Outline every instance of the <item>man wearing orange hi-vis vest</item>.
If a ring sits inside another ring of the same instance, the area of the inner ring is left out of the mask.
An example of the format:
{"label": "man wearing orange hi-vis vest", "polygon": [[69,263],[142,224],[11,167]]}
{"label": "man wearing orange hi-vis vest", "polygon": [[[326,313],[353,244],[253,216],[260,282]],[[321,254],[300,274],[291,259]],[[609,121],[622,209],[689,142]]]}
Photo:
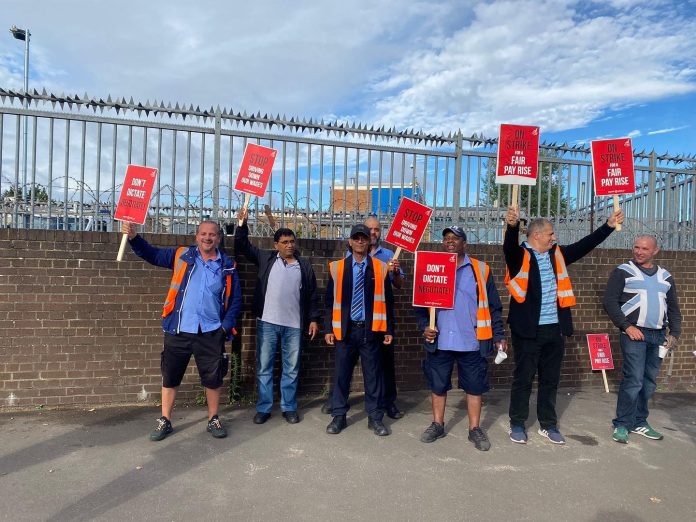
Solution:
{"label": "man wearing orange hi-vis vest", "polygon": [[161,355],[162,389],[161,415],[149,437],[152,441],[162,440],[173,431],[171,416],[178,388],[193,354],[202,385],[205,389],[208,413],[207,431],[215,438],[223,438],[228,434],[217,415],[223,380],[229,369],[229,360],[225,350],[225,342],[232,339],[242,302],[240,285],[234,261],[218,249],[223,235],[218,224],[211,221],[201,221],[196,232],[196,245],[176,248],[156,248],[136,233],[134,224],[123,222],[122,232],[128,235],[129,242],[135,254],[151,264],[172,270],[172,278],[165,300],[162,316],[162,328],[164,332],[164,347]]}
{"label": "man wearing orange hi-vis vest", "polygon": [[452,374],[456,362],[458,372],[458,385],[466,394],[466,402],[469,425],[468,439],[478,450],[489,451],[491,444],[481,425],[482,395],[489,390],[488,365],[486,358],[496,351],[507,352],[502,312],[503,307],[488,264],[469,256],[466,251],[467,244],[465,231],[460,226],[449,226],[442,231],[444,252],[457,254],[454,307],[450,309],[436,309],[435,328],[430,327],[427,308],[421,307],[415,308],[418,327],[423,333],[426,358],[423,363],[423,371],[430,389],[433,421],[419,439],[426,444],[445,436],[445,410],[448,392],[452,387]]}
{"label": "man wearing orange hi-vis vest", "polygon": [[368,428],[379,436],[389,435],[389,431],[383,424],[383,401],[384,385],[380,362],[379,344],[390,345],[393,339],[393,297],[387,264],[368,255],[370,231],[363,223],[352,227],[349,242],[350,255],[329,265],[329,278],[326,291],[325,342],[335,348],[335,367],[332,399],[332,420],[325,430],[330,434],[338,434],[347,426],[346,415],[349,408],[348,399],[353,371],[359,357],[361,361],[365,394],[365,406],[368,417]]}
{"label": "man wearing orange hi-vis vest", "polygon": [[534,378],[538,373],[537,417],[540,425],[538,433],[555,444],[564,444],[565,440],[559,429],[555,405],[564,351],[564,336],[573,335],[571,307],[577,304],[567,266],[579,260],[604,241],[624,219],[623,210],[616,210],[601,227],[577,242],[566,246],[557,245],[553,224],[545,218],[536,218],[529,223],[526,242],[519,243],[519,214],[516,206],[510,206],[506,215],[506,228],[503,247],[506,266],[506,285],[511,295],[508,320],[511,331],[515,365],[509,410],[510,422],[510,440],[524,445],[527,441],[526,423],[529,412],[529,402]]}

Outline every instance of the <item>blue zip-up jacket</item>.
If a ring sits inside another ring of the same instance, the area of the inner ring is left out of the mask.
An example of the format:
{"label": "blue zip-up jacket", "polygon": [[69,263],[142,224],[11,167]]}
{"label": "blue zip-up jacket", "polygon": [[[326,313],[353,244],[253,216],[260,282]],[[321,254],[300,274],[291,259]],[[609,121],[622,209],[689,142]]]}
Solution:
{"label": "blue zip-up jacket", "polygon": [[[223,280],[223,297],[221,301],[220,314],[221,324],[227,334],[226,339],[231,340],[233,336],[233,330],[236,326],[242,303],[241,288],[234,261],[224,253],[220,252],[222,263],[221,276]],[[188,264],[176,298],[174,309],[168,316],[163,318],[162,325],[164,332],[171,334],[179,334],[179,329],[181,310],[190,275],[195,268],[195,254],[196,246],[191,246],[182,255],[182,260]],[[177,248],[158,248],[151,245],[138,234],[133,239],[129,241],[134,253],[152,265],[167,268],[173,270]],[[232,288],[225,311],[224,295],[227,277],[231,278]]]}

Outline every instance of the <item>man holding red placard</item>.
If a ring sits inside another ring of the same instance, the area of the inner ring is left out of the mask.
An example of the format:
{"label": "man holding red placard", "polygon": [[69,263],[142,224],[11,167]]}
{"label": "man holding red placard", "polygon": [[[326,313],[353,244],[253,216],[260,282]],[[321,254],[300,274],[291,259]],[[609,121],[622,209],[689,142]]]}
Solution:
{"label": "man holding red placard", "polygon": [[[381,225],[377,217],[370,217],[364,222],[370,232],[370,246],[369,255],[386,263],[389,270],[389,279],[394,288],[402,289],[405,279],[404,273],[401,269],[398,259],[394,259],[394,251],[381,245]],[[394,349],[393,345],[380,345],[382,371],[384,380],[384,400],[383,405],[386,415],[393,419],[401,419],[403,414],[396,405],[397,392],[395,370]]]}
{"label": "man holding red placard", "polygon": [[571,308],[576,302],[567,266],[579,260],[604,241],[624,219],[623,211],[617,209],[600,228],[574,244],[563,246],[557,245],[553,224],[545,218],[534,218],[528,226],[527,241],[519,245],[519,214],[516,205],[508,207],[503,248],[506,265],[506,284],[511,295],[508,319],[512,335],[515,365],[509,410],[510,420],[510,438],[513,443],[527,444],[526,422],[529,412],[529,403],[534,377],[538,372],[537,416],[540,426],[539,433],[555,444],[565,444],[565,439],[559,430],[555,405],[564,350],[563,336],[570,336],[573,332]]}
{"label": "man holding red placard", "polygon": [[164,331],[164,347],[161,357],[162,383],[162,414],[150,436],[153,441],[163,440],[172,431],[171,416],[178,387],[182,380],[192,354],[195,359],[202,385],[205,389],[208,412],[207,430],[216,438],[225,438],[227,433],[218,416],[218,410],[223,380],[229,369],[229,360],[225,351],[225,342],[232,339],[242,302],[240,284],[233,260],[218,250],[222,235],[219,224],[211,221],[202,221],[196,230],[196,246],[173,248],[156,248],[135,232],[135,225],[126,222],[122,223],[122,232],[127,235],[134,253],[152,265],[172,269],[172,277],[162,315],[162,327]]}
{"label": "man holding red placard", "polygon": [[270,417],[273,404],[273,381],[275,353],[280,350],[282,367],[280,383],[282,417],[291,425],[300,422],[296,398],[298,385],[303,329],[313,340],[318,331],[318,320],[321,314],[318,305],[316,278],[310,261],[298,255],[295,248],[295,232],[286,228],[280,228],[274,233],[274,250],[261,250],[249,241],[249,231],[247,223],[248,213],[246,209],[241,209],[238,215],[242,225],[235,229],[235,254],[244,256],[258,268],[258,275],[252,303],[252,311],[256,318],[257,332],[256,361],[256,376],[258,395],[256,407],[257,412],[252,422],[263,425]]}
{"label": "man holding red placard", "polygon": [[492,354],[495,348],[507,353],[502,314],[502,304],[488,265],[466,254],[466,235],[463,229],[456,225],[443,230],[443,242],[446,253],[457,253],[456,290],[453,309],[436,309],[436,328],[430,328],[427,308],[416,308],[416,317],[425,339],[426,357],[423,368],[431,393],[433,421],[420,438],[422,442],[430,443],[445,436],[444,419],[447,393],[452,387],[451,379],[455,361],[458,367],[458,387],[466,392],[469,424],[469,439],[479,451],[490,450],[490,441],[480,426],[482,394],[489,390],[486,357]]}

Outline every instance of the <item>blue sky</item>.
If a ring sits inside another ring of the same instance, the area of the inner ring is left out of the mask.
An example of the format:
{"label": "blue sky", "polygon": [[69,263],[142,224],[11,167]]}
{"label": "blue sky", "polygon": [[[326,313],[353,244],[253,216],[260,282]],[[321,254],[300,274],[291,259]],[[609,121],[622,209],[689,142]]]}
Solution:
{"label": "blue sky", "polygon": [[479,133],[494,137],[501,121],[542,126],[542,141],[578,144],[597,138],[632,136],[635,148],[674,153],[696,154],[696,7],[695,1],[635,0],[569,1],[499,1],[477,2],[393,0],[337,2],[268,0],[263,2],[163,1],[138,2],[126,0],[117,3],[81,0],[0,1],[6,27],[0,40],[0,85],[9,89],[22,87],[23,47],[7,30],[11,24],[32,30],[30,87],[60,92],[190,103],[203,106],[224,106],[238,111],[274,113],[318,119],[336,119],[446,133],[460,128],[465,135]]}

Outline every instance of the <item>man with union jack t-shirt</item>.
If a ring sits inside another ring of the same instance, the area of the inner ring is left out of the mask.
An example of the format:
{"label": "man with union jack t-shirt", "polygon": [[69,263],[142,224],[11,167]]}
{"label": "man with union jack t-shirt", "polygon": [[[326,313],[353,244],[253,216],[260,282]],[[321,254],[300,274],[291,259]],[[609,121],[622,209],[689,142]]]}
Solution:
{"label": "man with union jack t-shirt", "polygon": [[654,236],[644,235],[636,238],[633,248],[633,260],[618,266],[611,274],[605,290],[603,305],[614,325],[621,330],[620,341],[623,356],[622,379],[618,395],[616,417],[613,421],[613,440],[620,443],[628,443],[629,432],[660,441],[664,436],[648,424],[648,403],[656,388],[656,380],[662,361],[658,347],[674,348],[681,332],[681,315],[677,298],[676,286],[671,274],[666,270],[653,262],[660,249]]}

